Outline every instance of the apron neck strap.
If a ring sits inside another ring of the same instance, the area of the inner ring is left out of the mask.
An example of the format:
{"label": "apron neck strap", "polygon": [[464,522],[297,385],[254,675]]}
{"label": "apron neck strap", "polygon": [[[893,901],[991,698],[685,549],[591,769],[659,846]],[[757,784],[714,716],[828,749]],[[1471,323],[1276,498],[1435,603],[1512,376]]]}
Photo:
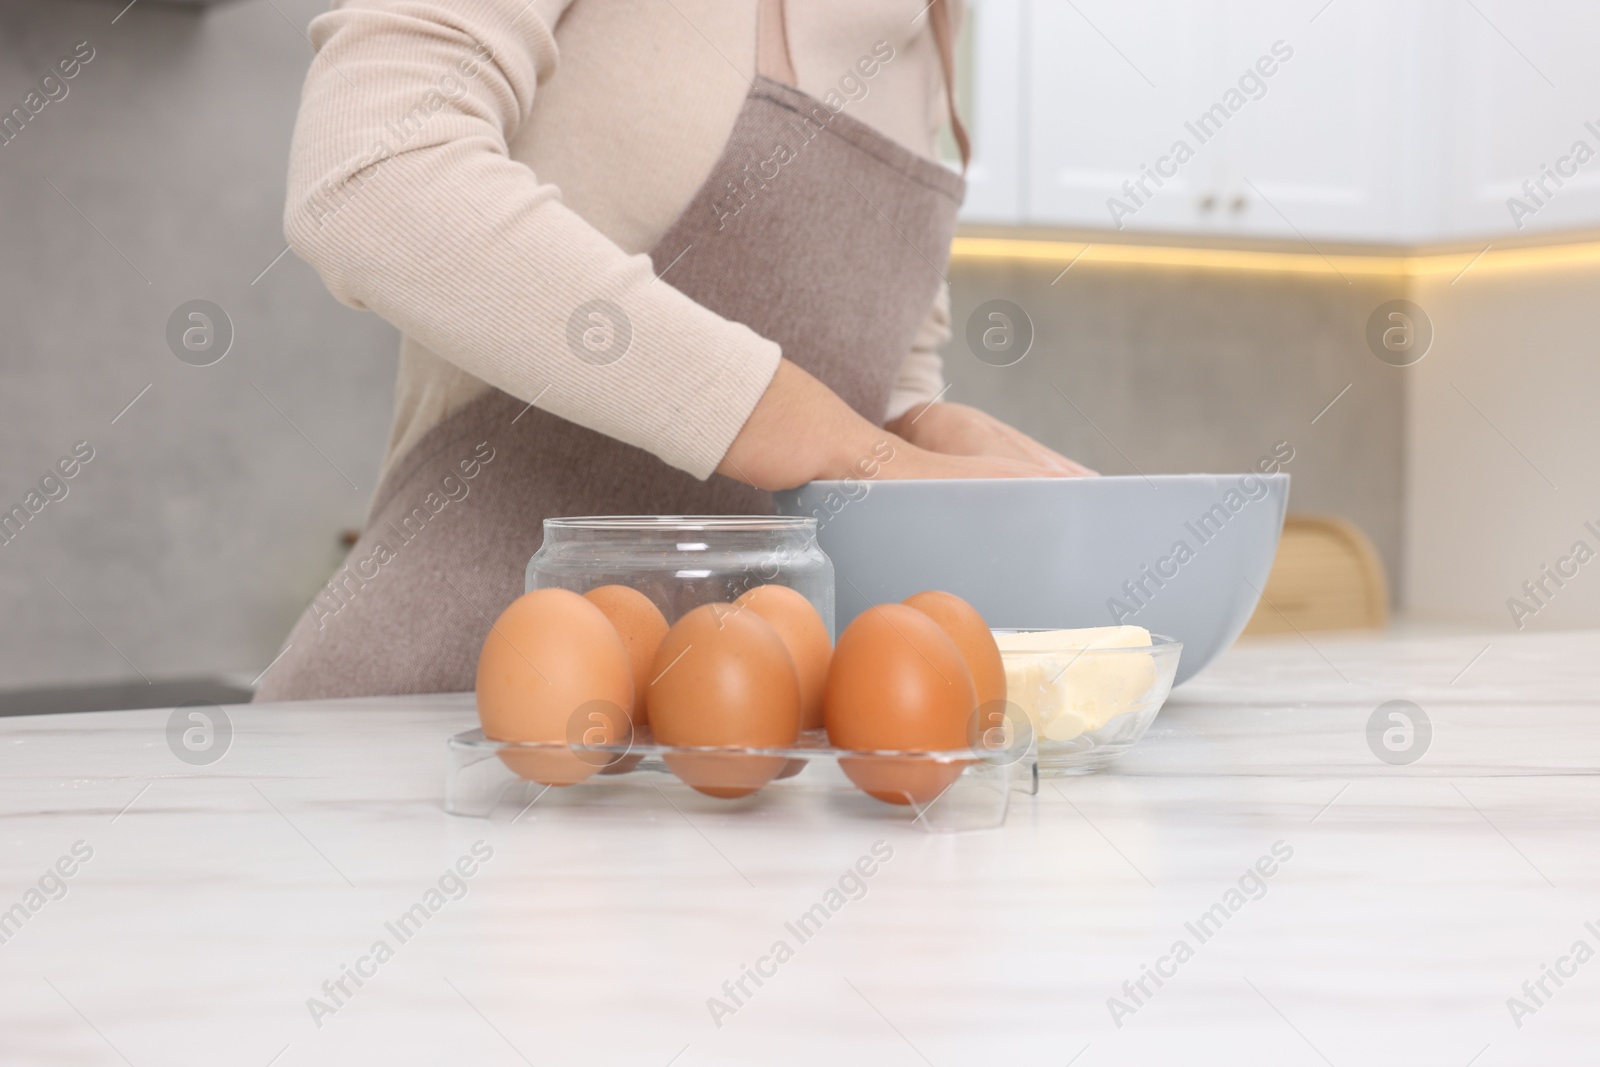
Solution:
{"label": "apron neck strap", "polygon": [[[759,0],[757,74],[793,87],[797,80],[788,43],[784,0]],[[949,0],[932,0],[928,9],[929,22],[939,53],[952,133],[960,152],[964,172],[970,160],[971,151],[969,137],[960,115],[956,99],[954,55],[955,36],[949,9]]]}
{"label": "apron neck strap", "polygon": [[949,9],[950,0],[932,0],[929,12],[930,23],[940,56],[952,135],[959,149],[964,173],[970,161],[971,148],[968,134],[960,115],[956,97],[956,88],[954,54],[955,37]]}
{"label": "apron neck strap", "polygon": [[784,0],[760,0],[757,13],[758,31],[757,74],[794,88],[797,80],[789,48],[784,12]]}

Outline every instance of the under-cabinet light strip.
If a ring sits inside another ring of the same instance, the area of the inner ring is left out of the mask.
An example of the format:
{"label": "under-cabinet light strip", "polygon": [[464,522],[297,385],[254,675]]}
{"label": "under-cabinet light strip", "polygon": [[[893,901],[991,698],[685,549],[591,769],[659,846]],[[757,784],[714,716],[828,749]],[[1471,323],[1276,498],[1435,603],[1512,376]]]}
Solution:
{"label": "under-cabinet light strip", "polygon": [[1600,241],[1580,243],[1495,249],[1492,244],[1484,251],[1385,255],[1211,248],[1103,243],[1029,238],[958,236],[952,246],[952,261],[1005,260],[1084,265],[1151,266],[1282,273],[1326,274],[1394,277],[1457,276],[1470,269],[1473,273],[1519,269],[1542,269],[1600,265]]}

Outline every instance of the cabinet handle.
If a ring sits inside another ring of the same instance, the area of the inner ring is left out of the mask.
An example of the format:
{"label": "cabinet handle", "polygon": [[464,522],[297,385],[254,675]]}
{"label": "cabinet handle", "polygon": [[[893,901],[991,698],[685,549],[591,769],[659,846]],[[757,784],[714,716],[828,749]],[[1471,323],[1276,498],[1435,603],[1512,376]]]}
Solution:
{"label": "cabinet handle", "polygon": [[1249,205],[1247,198],[1243,195],[1238,195],[1232,201],[1230,207],[1232,214],[1238,214],[1245,210]]}
{"label": "cabinet handle", "polygon": [[1217,204],[1217,196],[1209,194],[1200,198],[1198,205],[1199,209],[1202,214],[1208,214],[1216,208]]}

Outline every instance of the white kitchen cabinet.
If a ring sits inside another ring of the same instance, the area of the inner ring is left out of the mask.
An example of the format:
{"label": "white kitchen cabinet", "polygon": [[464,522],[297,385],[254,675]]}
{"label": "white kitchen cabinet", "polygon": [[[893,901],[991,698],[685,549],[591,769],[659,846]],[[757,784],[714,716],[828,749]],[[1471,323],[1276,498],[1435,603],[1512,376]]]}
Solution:
{"label": "white kitchen cabinet", "polygon": [[[1569,2],[1528,4],[1522,0],[1474,0],[1476,7],[1466,3],[1445,5],[1437,16],[1444,66],[1442,83],[1450,88],[1450,98],[1435,101],[1435,111],[1448,128],[1443,209],[1437,224],[1443,237],[1492,237],[1600,227],[1600,72],[1592,58],[1593,45],[1600,40],[1600,5]],[[1581,166],[1573,149],[1580,140],[1593,155]]]}
{"label": "white kitchen cabinet", "polygon": [[[1225,32],[1213,56],[1215,93],[1246,85],[1245,103],[1207,147],[1215,149],[1214,190],[1230,233],[1313,241],[1392,242],[1406,239],[1405,201],[1400,192],[1406,154],[1416,148],[1411,134],[1416,118],[1410,98],[1399,90],[1408,53],[1418,40],[1411,25],[1418,7],[1385,0],[1336,0],[1323,9],[1273,0],[1227,0],[1212,6]],[[1262,56],[1277,70],[1271,78],[1249,77]]]}
{"label": "white kitchen cabinet", "polygon": [[1341,0],[1324,12],[1275,0],[1068,4],[1037,0],[1032,5],[1036,31],[1028,42],[1033,71],[1029,220],[1039,224],[1155,231],[1344,240],[1391,240],[1398,224],[1394,146],[1404,138],[1391,124],[1393,57],[1403,46],[1386,30],[1395,18],[1380,0]]}
{"label": "white kitchen cabinet", "polygon": [[971,111],[979,145],[965,220],[1081,229],[1413,245],[1600,227],[1600,69],[1586,52],[1600,36],[1600,5],[1567,0],[1407,0],[973,0]]}
{"label": "white kitchen cabinet", "polygon": [[1024,221],[1020,169],[1023,156],[1021,116],[1026,110],[1026,68],[1020,48],[1027,32],[1024,22],[1025,0],[967,0],[967,13],[962,42],[960,99],[973,150],[967,173],[967,193],[961,216],[964,221],[994,224],[1017,224]]}
{"label": "white kitchen cabinet", "polygon": [[[1156,164],[1183,132],[1203,85],[1200,42],[1213,34],[1202,4],[1127,3],[1116,0],[1078,0],[1074,3],[1030,1],[1025,16],[1030,30],[1022,46],[1029,72],[1028,112],[1022,116],[1024,155],[1022,200],[1027,221],[1038,224],[1100,229],[1181,230],[1202,226],[1206,214],[1198,202],[1211,183],[1210,160],[1201,154],[1157,185],[1142,169]],[[1143,179],[1150,196],[1128,193],[1122,186]],[[1113,218],[1112,197],[1131,207],[1132,213]]]}

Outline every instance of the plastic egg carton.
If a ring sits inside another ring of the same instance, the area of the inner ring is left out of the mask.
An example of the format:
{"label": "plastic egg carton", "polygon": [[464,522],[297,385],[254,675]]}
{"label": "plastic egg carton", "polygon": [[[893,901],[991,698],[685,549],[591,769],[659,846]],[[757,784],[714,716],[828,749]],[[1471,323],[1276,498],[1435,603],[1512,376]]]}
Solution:
{"label": "plastic egg carton", "polygon": [[[536,803],[541,811],[583,808],[627,812],[671,805],[680,812],[735,811],[752,813],[795,812],[845,820],[902,820],[934,832],[992,829],[1004,825],[1012,793],[1035,794],[1038,787],[1037,760],[1031,748],[1022,752],[967,749],[935,753],[851,752],[830,746],[822,730],[807,731],[792,747],[769,749],[709,749],[654,744],[646,729],[629,746],[591,746],[493,741],[476,729],[449,738],[444,810],[458,816],[514,820]],[[908,801],[891,804],[867,794],[851,775]],[[712,796],[690,787],[689,781],[726,795]],[[570,784],[547,784],[561,778]]]}

